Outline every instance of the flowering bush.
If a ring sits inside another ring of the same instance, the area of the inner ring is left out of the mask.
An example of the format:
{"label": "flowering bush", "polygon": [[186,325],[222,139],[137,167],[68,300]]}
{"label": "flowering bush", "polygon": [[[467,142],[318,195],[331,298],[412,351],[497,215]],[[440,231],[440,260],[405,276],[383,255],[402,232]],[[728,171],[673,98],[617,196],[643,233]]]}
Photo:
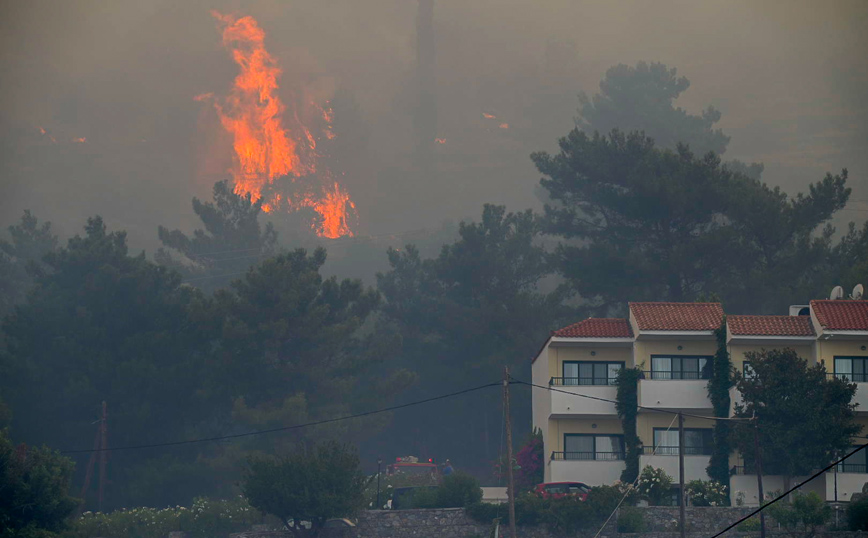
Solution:
{"label": "flowering bush", "polygon": [[639,493],[652,505],[662,505],[671,493],[672,485],[672,478],[662,469],[656,469],[647,464],[642,470],[639,478],[638,487]]}
{"label": "flowering bush", "polygon": [[142,507],[129,510],[123,509],[110,513],[86,512],[72,522],[69,529],[63,534],[63,538],[90,538],[96,536],[109,536],[113,538],[165,538],[171,531],[184,531],[197,538],[217,538],[248,529],[254,524],[261,523],[263,519],[260,513],[252,508],[242,496],[231,500],[211,500],[203,498],[196,499],[190,509],[180,506],[159,509]]}
{"label": "flowering bush", "polygon": [[687,483],[686,488],[690,503],[694,506],[725,506],[729,504],[727,489],[725,485],[715,481],[693,480]]}

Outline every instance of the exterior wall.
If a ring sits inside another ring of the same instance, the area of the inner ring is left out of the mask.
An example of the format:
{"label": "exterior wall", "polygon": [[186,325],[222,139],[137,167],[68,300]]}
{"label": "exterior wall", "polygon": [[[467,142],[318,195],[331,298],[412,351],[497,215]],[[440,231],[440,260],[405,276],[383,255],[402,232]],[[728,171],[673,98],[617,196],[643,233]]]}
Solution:
{"label": "exterior wall", "polygon": [[808,360],[809,364],[816,364],[816,359],[813,341],[805,345],[794,345],[783,342],[780,343],[768,343],[760,345],[732,344],[728,346],[731,360],[733,366],[738,372],[742,373],[745,354],[749,352],[759,352],[764,350],[790,348],[796,351],[800,357]]}
{"label": "exterior wall", "polygon": [[[735,475],[730,478],[731,498],[734,503],[741,492],[744,496],[744,506],[758,506],[758,488],[756,475]],[[763,475],[763,489],[766,496],[773,492],[781,492],[786,491],[785,482],[785,477],[778,475]],[[810,482],[798,490],[804,493],[815,492],[822,498],[827,498],[826,489],[826,483],[821,477]],[[808,477],[793,477],[790,482],[790,488]]]}
{"label": "exterior wall", "polygon": [[[677,455],[651,454],[654,444],[653,430],[658,428],[662,429],[671,428],[672,432],[678,429],[677,418],[673,415],[650,412],[648,413],[640,413],[637,420],[637,432],[644,445],[649,452],[640,456],[640,469],[646,465],[664,469],[673,479],[677,483],[679,479],[679,459]],[[706,470],[710,459],[709,455],[685,455],[685,481],[697,479],[709,480]],[[710,421],[692,417],[684,417],[684,428],[712,429],[713,425]],[[682,381],[670,381],[664,383],[677,384]]]}
{"label": "exterior wall", "polygon": [[[543,448],[544,454],[551,454],[552,449],[548,442],[549,417],[551,413],[551,398],[554,393],[549,391],[531,387],[532,399],[532,412],[533,428],[540,428],[542,431],[544,447]],[[549,372],[549,346],[545,346],[538,357],[531,366],[532,372],[532,383],[536,385],[547,386],[550,377]],[[549,457],[545,455],[545,460]]]}
{"label": "exterior wall", "polygon": [[867,345],[868,341],[864,340],[833,340],[818,340],[816,344],[817,346],[817,360],[823,362],[828,372],[834,372],[834,356],[847,356],[868,357],[868,351],[863,351],[861,347]]}
{"label": "exterior wall", "polygon": [[548,472],[550,477],[546,480],[550,482],[579,481],[591,486],[610,485],[619,480],[620,476],[626,465],[624,461],[588,461],[572,460],[560,461],[556,460],[550,462]]}
{"label": "exterior wall", "polygon": [[[672,479],[674,485],[678,485],[680,477],[679,458],[674,455],[646,455],[644,454],[640,456],[640,470],[647,465],[664,470]],[[706,470],[710,460],[710,456],[702,455],[685,455],[684,459],[685,469],[685,482],[692,480],[709,480]]]}
{"label": "exterior wall", "polygon": [[626,367],[633,367],[633,356],[629,347],[595,347],[589,343],[581,346],[564,346],[550,347],[549,360],[551,366],[550,371],[550,377],[563,377],[563,361],[569,361],[621,362],[624,362]]}
{"label": "exterior wall", "polygon": [[[712,338],[708,340],[691,341],[687,340],[636,340],[634,343],[634,359],[637,365],[641,365],[643,370],[648,371],[651,369],[651,355],[693,355],[712,356],[716,353],[717,345],[715,340]],[[683,346],[680,351],[677,346]]]}
{"label": "exterior wall", "polygon": [[709,412],[713,409],[707,390],[708,380],[663,380],[643,379],[639,381],[638,393],[638,403],[642,406],[676,410],[705,410]]}
{"label": "exterior wall", "polygon": [[[551,419],[549,437],[553,451],[564,451],[563,438],[564,434],[576,433],[577,434],[596,434],[600,435],[613,434],[623,434],[620,420],[616,418],[602,419]],[[549,457],[551,452],[546,455]]]}
{"label": "exterior wall", "polygon": [[564,393],[580,394],[610,400],[615,400],[617,396],[617,388],[613,386],[557,386],[558,390],[564,392],[550,392],[550,414],[559,418],[576,415],[596,417],[617,417],[616,405],[613,403],[576,396]]}
{"label": "exterior wall", "polygon": [[[678,428],[678,423],[676,415],[653,412],[640,412],[637,419],[637,434],[645,447],[653,447],[653,432],[654,428],[665,429],[671,426],[671,430],[676,431]],[[684,416],[684,428],[690,428],[713,429],[713,421]],[[669,383],[679,383],[677,381]]]}
{"label": "exterior wall", "polygon": [[825,499],[828,501],[841,501],[845,502],[850,501],[853,493],[861,493],[864,485],[868,484],[868,474],[864,473],[838,473],[830,472],[825,474]]}

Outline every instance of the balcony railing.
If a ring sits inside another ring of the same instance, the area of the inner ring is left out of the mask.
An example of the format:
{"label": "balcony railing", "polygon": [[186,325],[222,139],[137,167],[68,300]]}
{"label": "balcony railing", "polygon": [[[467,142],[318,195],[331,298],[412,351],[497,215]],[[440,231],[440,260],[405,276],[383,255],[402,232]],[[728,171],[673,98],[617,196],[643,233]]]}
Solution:
{"label": "balcony railing", "polygon": [[567,460],[590,461],[615,461],[624,460],[624,452],[575,452],[570,451],[566,452],[552,452],[551,459],[554,460]]}
{"label": "balcony railing", "polygon": [[616,378],[611,377],[594,377],[590,378],[566,377],[551,377],[549,384],[551,386],[606,386],[615,385]]}
{"label": "balcony railing", "polygon": [[[650,446],[643,446],[643,455],[650,455],[654,454],[667,456],[672,455],[677,456],[679,453],[679,446],[661,446],[656,446],[656,452],[654,447]],[[684,455],[711,455],[712,451],[712,447],[708,446],[697,447],[691,446],[686,446],[684,449]]]}
{"label": "balcony railing", "polygon": [[[837,466],[837,472],[842,473],[857,473],[868,474],[868,465],[864,464],[848,464],[844,463]],[[745,465],[731,467],[730,474],[735,475],[756,475],[754,466],[746,465]],[[828,472],[835,472],[831,470]]]}
{"label": "balcony railing", "polygon": [[710,379],[710,373],[705,372],[677,371],[643,371],[644,378],[654,380],[705,380]]}
{"label": "balcony railing", "polygon": [[849,382],[860,383],[868,382],[868,373],[829,373],[827,372],[826,376],[834,378],[843,379]]}

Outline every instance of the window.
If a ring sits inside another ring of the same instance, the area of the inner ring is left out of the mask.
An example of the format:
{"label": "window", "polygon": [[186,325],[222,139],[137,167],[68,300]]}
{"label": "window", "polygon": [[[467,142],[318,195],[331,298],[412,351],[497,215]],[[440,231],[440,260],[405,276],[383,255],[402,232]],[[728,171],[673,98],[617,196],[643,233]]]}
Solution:
{"label": "window", "polygon": [[614,385],[618,371],[624,367],[624,362],[592,362],[585,361],[581,362],[563,362],[563,385]]}
{"label": "window", "polygon": [[[837,465],[837,472],[850,473],[868,473],[868,455],[864,449],[851,456],[843,462]],[[851,451],[857,448],[859,447],[851,447]]]}
{"label": "window", "polygon": [[743,361],[743,377],[746,379],[750,379],[754,377],[755,373],[749,361]]}
{"label": "window", "polygon": [[[685,455],[707,455],[711,453],[713,442],[712,433],[712,429],[696,429],[684,428],[684,443]],[[658,455],[679,455],[679,431],[654,428],[654,446]]]}
{"label": "window", "polygon": [[623,460],[624,456],[623,435],[618,435],[564,434],[564,460]]}
{"label": "window", "polygon": [[836,377],[846,379],[853,382],[868,382],[868,357],[840,357],[836,356],[834,359],[834,372]]}
{"label": "window", "polygon": [[651,367],[651,379],[666,380],[707,379],[709,372],[706,372],[706,366],[710,364],[711,357],[703,356],[652,356]]}

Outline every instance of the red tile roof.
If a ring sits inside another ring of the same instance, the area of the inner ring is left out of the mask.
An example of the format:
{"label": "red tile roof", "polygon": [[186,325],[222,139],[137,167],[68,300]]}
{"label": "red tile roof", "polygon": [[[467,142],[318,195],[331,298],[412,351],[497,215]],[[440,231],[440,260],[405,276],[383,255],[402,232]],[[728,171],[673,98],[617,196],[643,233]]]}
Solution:
{"label": "red tile roof", "polygon": [[559,337],[584,338],[632,338],[633,334],[628,320],[621,318],[589,318],[585,320],[568,326],[552,332],[552,336]]}
{"label": "red tile roof", "polygon": [[732,315],[727,317],[727,325],[733,335],[752,336],[815,336],[810,316],[769,316],[747,315]]}
{"label": "red tile roof", "polygon": [[815,300],[810,303],[813,312],[825,330],[845,330],[868,331],[868,301],[860,300]]}
{"label": "red tile roof", "polygon": [[720,303],[685,303],[663,302],[630,302],[629,307],[640,331],[711,331],[719,328],[723,318],[723,311]]}

